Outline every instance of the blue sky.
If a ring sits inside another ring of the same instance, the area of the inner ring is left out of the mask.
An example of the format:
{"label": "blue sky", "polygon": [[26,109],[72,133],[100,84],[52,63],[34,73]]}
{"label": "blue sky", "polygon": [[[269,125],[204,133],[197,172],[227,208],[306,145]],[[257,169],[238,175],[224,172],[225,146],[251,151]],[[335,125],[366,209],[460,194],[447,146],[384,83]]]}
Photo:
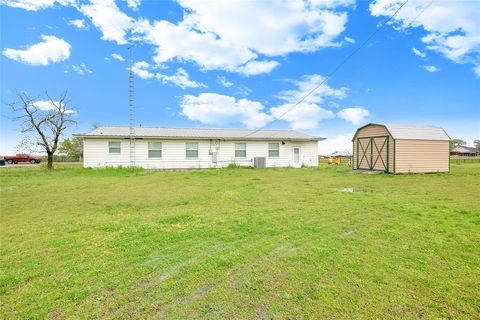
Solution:
{"label": "blue sky", "polygon": [[135,44],[133,54],[136,90],[136,123],[145,126],[204,127],[290,128],[329,138],[321,147],[320,154],[350,148],[349,140],[358,127],[369,122],[432,124],[444,127],[452,138],[464,138],[470,145],[480,132],[480,1],[410,1],[384,29],[316,92],[284,117],[279,116],[331,72],[338,63],[368,37],[403,1],[378,0],[371,2],[349,0],[273,1],[142,1],[138,0],[116,1],[37,0],[33,1],[1,0],[1,91],[2,107],[0,153],[14,153],[17,142],[24,136],[17,131],[18,125],[10,120],[11,112],[6,104],[15,99],[14,90],[26,91],[36,96],[47,90],[55,97],[68,88],[79,126],[68,131],[65,138],[72,133],[88,131],[93,124],[128,125],[127,47]]}

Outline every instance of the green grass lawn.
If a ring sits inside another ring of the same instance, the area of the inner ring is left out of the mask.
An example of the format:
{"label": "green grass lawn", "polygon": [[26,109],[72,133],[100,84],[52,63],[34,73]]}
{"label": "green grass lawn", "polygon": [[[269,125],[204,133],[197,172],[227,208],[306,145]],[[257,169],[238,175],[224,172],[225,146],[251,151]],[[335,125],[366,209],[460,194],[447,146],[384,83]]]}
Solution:
{"label": "green grass lawn", "polygon": [[[253,170],[249,169],[137,172],[124,169],[89,170],[65,165],[50,174],[41,168],[0,169],[1,205],[0,311],[3,319],[26,318],[207,318],[211,319],[388,318],[479,318],[480,312],[480,163],[452,165],[452,174],[405,175],[373,175],[353,173],[346,167]],[[353,188],[353,192],[341,192],[346,188]]]}

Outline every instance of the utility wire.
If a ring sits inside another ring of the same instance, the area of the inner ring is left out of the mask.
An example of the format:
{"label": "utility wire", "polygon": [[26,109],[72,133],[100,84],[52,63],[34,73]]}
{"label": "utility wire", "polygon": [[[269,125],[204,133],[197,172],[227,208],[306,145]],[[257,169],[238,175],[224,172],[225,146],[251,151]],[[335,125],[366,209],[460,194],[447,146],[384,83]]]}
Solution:
{"label": "utility wire", "polygon": [[[379,32],[389,23],[408,2],[409,0],[404,1],[398,9],[386,20],[365,40],[364,40],[360,46],[359,46],[343,59],[317,86],[312,89],[304,96],[292,106],[280,115],[277,119],[281,119],[287,114],[299,105],[304,101],[312,94],[317,90],[328,80],[349,60],[359,51]],[[265,128],[268,125],[265,125],[243,136],[242,138],[244,138],[254,134]]]}
{"label": "utility wire", "polygon": [[434,0],[431,0],[433,1],[429,1],[431,2],[429,3],[423,8],[422,9],[418,14],[405,28],[409,28],[425,11],[433,4]]}

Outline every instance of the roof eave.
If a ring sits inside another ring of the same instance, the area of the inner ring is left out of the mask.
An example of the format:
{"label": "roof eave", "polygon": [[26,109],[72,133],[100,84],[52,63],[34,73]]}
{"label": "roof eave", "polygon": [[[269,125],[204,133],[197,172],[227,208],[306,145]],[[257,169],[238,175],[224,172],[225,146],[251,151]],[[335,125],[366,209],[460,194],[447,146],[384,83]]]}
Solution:
{"label": "roof eave", "polygon": [[[245,137],[177,137],[155,136],[135,136],[136,139],[154,139],[177,140],[228,140],[232,141],[237,140],[254,140],[259,141],[263,140],[274,141],[282,140],[289,141],[321,141],[326,140],[326,138],[320,137],[297,138],[273,137],[269,138]],[[79,134],[73,134],[73,136],[81,138],[99,138],[122,139],[129,139],[131,136],[123,135],[101,135]]]}
{"label": "roof eave", "polygon": [[386,125],[375,123],[369,123],[357,129],[351,141],[353,142],[355,139],[359,131],[371,125],[375,125],[384,127],[387,130],[388,134],[394,138],[389,131]]}

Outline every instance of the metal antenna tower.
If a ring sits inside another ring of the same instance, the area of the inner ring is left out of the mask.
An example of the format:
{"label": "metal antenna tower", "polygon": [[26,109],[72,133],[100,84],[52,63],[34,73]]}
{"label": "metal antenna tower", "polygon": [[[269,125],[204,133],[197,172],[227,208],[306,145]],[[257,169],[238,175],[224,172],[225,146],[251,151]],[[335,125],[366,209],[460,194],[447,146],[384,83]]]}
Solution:
{"label": "metal antenna tower", "polygon": [[128,96],[129,101],[128,106],[129,104],[129,131],[130,153],[130,166],[135,168],[135,102],[134,97],[135,99],[135,94],[133,66],[133,62],[132,53],[134,45],[128,46],[129,54],[129,67],[128,78],[129,98]]}

